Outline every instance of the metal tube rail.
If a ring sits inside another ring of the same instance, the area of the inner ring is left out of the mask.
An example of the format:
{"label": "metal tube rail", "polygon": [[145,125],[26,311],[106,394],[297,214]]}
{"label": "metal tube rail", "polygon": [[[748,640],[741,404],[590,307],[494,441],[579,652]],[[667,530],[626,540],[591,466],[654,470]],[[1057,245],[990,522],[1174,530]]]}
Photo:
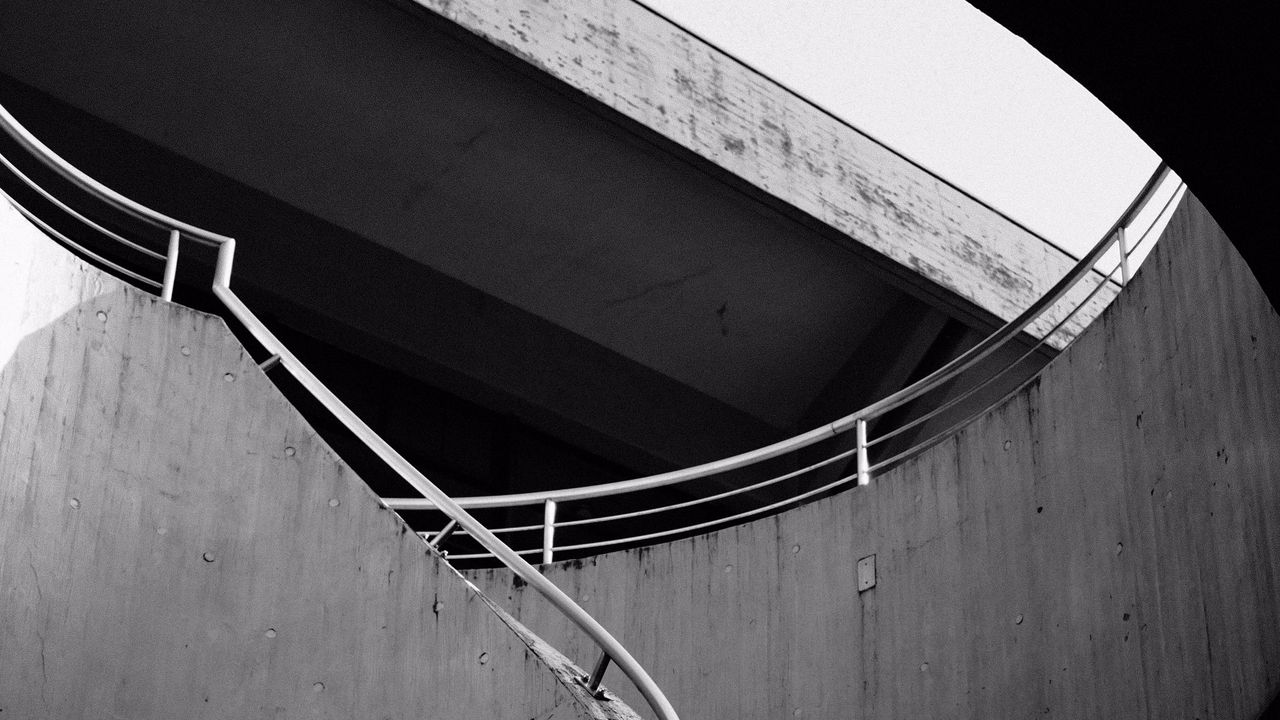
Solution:
{"label": "metal tube rail", "polygon": [[[1066,315],[1030,349],[1010,364],[1004,366],[991,376],[929,412],[887,432],[866,443],[868,448],[883,442],[913,427],[934,417],[966,399],[1030,357],[1054,334],[1082,309],[1104,288],[1114,282],[1114,276],[1122,266],[1118,265],[1105,274],[1094,288],[1071,312]],[[1156,215],[1152,222],[1129,250],[1129,255],[1136,253],[1141,247],[1169,208],[1185,184],[1179,183]]]}
{"label": "metal tube rail", "polygon": [[[872,471],[877,471],[904,459],[941,440],[986,412],[986,407],[966,417],[933,436],[889,458],[872,465],[866,463],[866,451],[869,447],[889,438],[921,421],[931,418],[989,384],[1005,372],[1036,352],[1050,334],[1046,334],[1037,344],[1014,362],[956,398],[913,422],[869,442],[863,438],[860,445],[796,471],[748,486],[676,504],[609,516],[558,523],[560,527],[590,524],[622,519],[672,510],[712,501],[762,487],[803,474],[812,470],[849,457],[857,453],[859,458],[859,471],[844,481],[856,477],[859,485],[867,485],[862,479]],[[1101,278],[1089,296],[1066,317],[1059,321],[1059,327],[1083,307],[1096,293],[1110,283],[1121,266],[1117,266]],[[665,531],[670,535],[691,531],[730,520],[722,519]],[[596,547],[633,542],[651,536],[634,536],[586,544]],[[539,530],[543,525],[528,525],[492,529],[496,533]],[[492,557],[486,553],[458,554],[455,559],[479,559]],[[583,544],[557,547],[560,551],[584,548]],[[789,501],[803,499],[805,494],[774,503],[770,508]],[[526,550],[521,554],[532,554],[537,550]],[[761,511],[757,509],[741,515]]]}
{"label": "metal tube rail", "polygon": [[0,162],[16,177],[31,189],[63,211],[87,226],[120,243],[154,259],[165,260],[165,255],[133,242],[93,221],[64,203],[36,183],[7,159],[4,155],[0,153]]}
{"label": "metal tube rail", "polygon": [[184,235],[210,246],[217,246],[232,239],[177,220],[140,204],[118,193],[80,171],[35,137],[0,104],[0,126],[22,147],[52,170],[90,195],[134,217],[167,230],[177,229]]}
{"label": "metal tube rail", "polygon": [[1162,161],[1148,181],[1120,217],[1086,255],[1044,295],[1017,317],[967,351],[924,378],[859,411],[856,416],[871,419],[911,401],[951,379],[1009,341],[1040,315],[1059,301],[1084,276],[1090,272],[1112,244],[1112,237],[1118,229],[1126,225],[1146,203],[1152,191],[1161,184],[1169,172],[1169,166]]}
{"label": "metal tube rail", "polygon": [[[474,496],[455,499],[461,507],[476,509],[537,505],[549,500],[560,502],[587,499],[662,487],[708,476],[745,466],[789,452],[853,429],[859,419],[870,420],[931,391],[978,362],[1018,335],[1033,321],[1060,300],[1084,276],[1095,271],[1094,266],[1110,247],[1117,228],[1127,225],[1150,199],[1151,194],[1164,180],[1171,170],[1163,160],[1119,218],[1085,256],[1044,295],[1022,313],[967,351],[920,380],[856,412],[809,431],[755,450],[683,469],[629,480],[584,487],[504,495]],[[428,498],[383,498],[388,507],[399,510],[419,510],[434,508]]]}
{"label": "metal tube rail", "polygon": [[[461,507],[476,509],[523,506],[541,504],[547,500],[562,502],[587,499],[661,487],[717,474],[763,461],[835,436],[841,432],[831,423],[794,437],[748,452],[684,469],[628,480],[587,487],[506,495],[478,496],[454,499]],[[389,508],[400,510],[436,509],[428,498],[383,498]]]}
{"label": "metal tube rail", "polygon": [[[755,490],[788,480],[847,458],[853,455],[857,449],[853,448],[781,475],[749,485],[738,487],[712,495],[704,496],[668,505],[597,517],[556,522],[556,528],[573,527],[615,521],[686,508],[719,500]],[[496,534],[522,532],[529,532],[543,529],[543,523],[530,525],[490,528]]]}
{"label": "metal tube rail", "polygon": [[[981,408],[928,438],[888,458],[880,460],[869,469],[873,471],[880,471],[915,454],[957,432],[962,428],[976,419],[986,412],[988,408]],[[1004,395],[995,403],[991,407],[998,405],[1026,384],[1025,379],[1024,381]],[[1106,276],[1107,280],[1111,279],[1122,266],[1118,265]],[[1034,351],[1034,347],[1020,358],[1018,362],[1030,355]]]}
{"label": "metal tube rail", "polygon": [[[733,522],[784,507],[789,503],[798,502],[848,483],[856,479],[859,486],[868,484],[862,480],[865,473],[882,470],[913,455],[951,435],[987,411],[984,407],[919,443],[873,465],[867,466],[860,462],[858,471],[831,483],[790,498],[786,498],[765,506],[726,517],[647,534],[571,545],[559,546],[558,551],[569,551],[598,548],[652,540],[704,529],[728,522]],[[775,480],[794,476],[859,452],[861,461],[867,447],[874,445],[874,441],[838,454],[830,458]],[[1103,277],[1090,297],[1109,283],[1120,268],[1119,264]],[[493,558],[489,553],[471,553],[452,556],[460,560]],[[636,515],[673,509],[678,506],[671,506],[617,516]],[[1037,345],[1022,356],[1018,362],[1031,355],[1045,341],[1046,335]],[[573,522],[576,524],[616,519],[614,516]],[[539,549],[521,550],[519,554],[535,554]],[[1006,398],[1018,391],[1025,381],[1004,396]],[[718,497],[736,493],[731,491],[706,499],[710,500]],[[535,529],[541,526],[532,526],[528,528],[506,528],[510,530]],[[984,381],[984,386],[1005,370]],[[1073,310],[1072,315],[1084,306],[1083,302]],[[698,503],[700,499],[680,504],[685,505]],[[775,481],[771,480],[759,484],[768,484]]]}
{"label": "metal tube rail", "polygon": [[[391,448],[315,377],[256,317],[229,288],[235,243],[232,239],[177,220],[128,199],[77,170],[28,132],[0,105],[0,126],[31,154],[74,185],[120,211],[170,231],[170,250],[164,286],[166,296],[171,291],[176,245],[182,234],[219,250],[212,291],[247,329],[310,393],[423,497],[384,500],[388,507],[399,509],[437,508],[529,584],[535,587],[600,646],[605,657],[617,662],[661,718],[676,718],[674,711],[648,675],[616,640],[563,592],[520,557],[538,550],[515,552],[463,509],[543,504],[545,509],[543,560],[551,560],[555,503],[660,487],[721,473],[797,450],[852,429],[858,430],[858,472],[826,485],[750,511],[681,528],[622,539],[565,546],[561,550],[576,550],[653,539],[755,516],[800,501],[856,479],[860,485],[868,482],[869,472],[896,461],[954,431],[954,427],[898,455],[869,467],[866,458],[866,422],[942,386],[1018,335],[1069,292],[1107,252],[1131,220],[1150,201],[1152,191],[1162,183],[1170,171],[1163,161],[1122,215],[1087,255],[1034,304],[969,350],[922,379],[854,413],[810,431],[755,450],[681,470],[597,486],[513,495],[451,499]],[[152,284],[156,283],[100,258],[68,240],[69,244],[123,273]],[[1081,308],[1077,307],[1044,337],[1048,338]],[[1121,265],[1127,265],[1130,248],[1121,247]],[[73,215],[106,233],[99,227],[68,208]],[[1111,279],[1109,273],[1086,301]]]}
{"label": "metal tube rail", "polygon": [[566,594],[441,491],[370,428],[293,355],[232,291],[230,285],[235,246],[234,239],[175,220],[122,196],[81,172],[34,137],[4,107],[0,105],[0,126],[30,153],[50,168],[92,196],[135,217],[218,248],[212,291],[231,313],[268,351],[280,357],[280,363],[332,414],[415,489],[453,519],[475,539],[527,583],[536,589],[595,642],[632,681],[660,720],[678,720],[677,713],[649,675],[620,642]]}
{"label": "metal tube rail", "polygon": [[[213,291],[232,313],[268,351],[280,356],[280,365],[290,372],[326,409],[402,478],[422,494],[524,581],[537,590],[599,645],[634,683],[658,716],[664,720],[678,720],[677,714],[646,671],[612,635],[565,593],[433,484],[378,435],[300,362],[241,301],[226,283],[215,280]],[[219,250],[216,278],[229,278],[234,251],[234,241],[227,241]]]}
{"label": "metal tube rail", "polygon": [[544,516],[543,529],[542,552],[541,562],[544,564],[549,564],[553,561],[554,539],[556,520],[555,522],[557,503],[553,500],[548,500],[544,502]]}
{"label": "metal tube rail", "polygon": [[181,234],[176,228],[170,231],[168,247],[168,252],[164,269],[161,297],[165,302],[171,302],[176,278],[176,273],[180,244]]}
{"label": "metal tube rail", "polygon": [[114,270],[139,282],[158,289],[162,288],[162,284],[121,266],[91,251],[77,243],[42,220],[3,191],[0,191],[0,196],[21,214],[48,234],[98,263]]}
{"label": "metal tube rail", "polygon": [[[559,527],[591,524],[634,517],[683,508],[746,492],[797,476],[848,457],[882,441],[915,424],[912,423],[858,447],[847,450],[803,468],[774,478],[714,495],[665,506],[607,516],[558,523]],[[779,501],[767,506],[728,517],[648,534],[558,547],[562,551],[593,549],[672,536],[744,518],[798,501],[861,477],[861,471],[809,492]],[[1005,367],[959,397],[917,420],[927,420],[988,384],[1008,370],[1032,355],[1059,328],[1084,307],[1100,291],[1114,281],[1114,277],[1123,267],[1118,263],[1108,272],[1100,275],[1099,282],[1086,298],[1082,301],[1033,347],[1022,355],[1012,364]],[[903,460],[940,441],[983,414],[987,409],[983,408],[919,443],[869,467],[866,471],[878,471]],[[1132,254],[1140,248],[1186,184],[1179,183],[1156,215],[1151,224],[1128,251]],[[494,532],[530,531],[540,529],[541,525],[496,528]],[[485,559],[493,556],[484,553],[456,554],[457,559]],[[538,549],[529,549],[520,554],[535,554]],[[1013,388],[1006,398],[1019,388]]]}
{"label": "metal tube rail", "polygon": [[1175,201],[1186,187],[1186,183],[1180,181],[1166,200],[1164,204],[1158,212],[1152,222],[1134,244],[1130,250],[1130,255],[1135,254],[1142,246],[1150,234],[1161,221],[1165,214],[1173,205]]}
{"label": "metal tube rail", "polygon": [[428,540],[428,544],[438,549],[443,542],[449,538],[451,534],[455,531],[458,525],[457,520],[450,519],[443,529]]}
{"label": "metal tube rail", "polygon": [[[886,436],[846,451],[795,472],[757,484],[762,485],[789,478],[858,453],[861,461],[858,472],[817,489],[752,510],[728,517],[648,534],[558,547],[562,551],[592,549],[668,537],[750,517],[756,514],[783,507],[790,502],[798,502],[826,490],[832,489],[856,479],[859,485],[869,484],[862,481],[864,473],[882,470],[913,455],[952,434],[986,412],[984,407],[919,443],[873,465],[865,466],[864,458],[866,449]],[[560,525],[582,524],[675,509],[681,505],[690,505],[737,493],[730,491],[718,495],[670,506],[614,516],[567,522]],[[1118,265],[1100,279],[1091,296],[1110,283],[1121,266]],[[486,559],[494,557],[486,553],[456,554],[455,559]],[[1035,347],[1025,353],[1014,365],[1033,354],[1049,335],[1045,335]],[[541,525],[499,529],[494,532],[538,529]],[[981,385],[970,389],[971,392],[983,387],[1008,369],[1011,365],[989,378]],[[535,554],[537,549],[520,551],[520,554]],[[1072,315],[1083,307],[1082,303],[1073,310]],[[1004,398],[1018,391],[1014,388]],[[1065,323],[1066,317],[1059,324]]]}
{"label": "metal tube rail", "polygon": [[1033,355],[1046,343],[1048,338],[1063,326],[1091,301],[1103,288],[1107,287],[1115,274],[1117,267],[1103,277],[1089,294],[1056,324],[1052,330],[1039,339],[1037,343],[1011,363],[1004,365],[993,374],[940,405],[921,415],[885,433],[866,443],[868,448],[886,441],[939,415],[975,394]]}
{"label": "metal tube rail", "polygon": [[[987,411],[983,409],[972,414],[926,440],[891,457],[881,460],[871,467],[872,471],[880,470],[903,460],[954,433]],[[1130,249],[1130,254],[1136,251],[1141,245],[1184,187],[1186,183],[1179,183],[1146,231]],[[1099,289],[1119,271],[1123,269],[1122,264],[1117,263],[1094,292]],[[1025,382],[1005,395],[997,404],[1018,391]],[[1013,364],[1019,363],[1035,351],[1034,347]],[[1079,310],[1079,305],[1073,313]]]}
{"label": "metal tube rail", "polygon": [[[708,528],[727,523],[733,523],[777,510],[793,503],[797,503],[854,481],[859,476],[855,473],[787,499],[781,500],[762,507],[721,518],[702,522],[674,529],[669,529],[630,537],[560,546],[557,551],[572,551],[597,548],[639,542],[643,542]],[[464,554],[452,555],[450,557],[459,560],[472,559],[486,559],[493,556],[487,553]],[[519,554],[536,554],[540,549],[520,550]]]}

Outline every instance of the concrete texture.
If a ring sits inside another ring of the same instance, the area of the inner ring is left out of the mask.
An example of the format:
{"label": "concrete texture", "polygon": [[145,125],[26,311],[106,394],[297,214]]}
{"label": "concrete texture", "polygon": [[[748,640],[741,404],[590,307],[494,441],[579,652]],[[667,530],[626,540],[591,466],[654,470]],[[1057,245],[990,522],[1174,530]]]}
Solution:
{"label": "concrete texture", "polygon": [[[1189,194],[1137,278],[1095,325],[1027,387],[953,437],[863,487],[771,518],[683,541],[554,565],[548,574],[621,635],[687,716],[708,718],[859,717],[1255,718],[1280,689],[1280,397],[1280,319],[1242,260],[1194,196]],[[470,576],[554,641],[565,637],[504,571],[471,571]],[[855,566],[874,555],[877,585],[859,593]]]}
{"label": "concrete texture", "polygon": [[[895,262],[908,274],[919,274],[1006,320],[1018,315],[1072,266],[1071,258],[953,186],[638,3],[627,0],[414,0],[632,119],[652,129]],[[1064,328],[1070,338],[1097,315],[1114,294],[1106,290]],[[1035,322],[1030,330],[1039,337],[1056,323],[1052,320]]]}
{"label": "concrete texture", "polygon": [[4,718],[166,718],[187,717],[464,718],[635,717],[622,703],[592,701],[569,677],[579,669],[486,600],[434,554],[351,473],[285,402],[218,318],[165,303],[87,267],[42,236],[5,204],[0,207],[0,706]]}
{"label": "concrete texture", "polygon": [[[113,135],[82,141],[87,170],[137,199],[237,236],[245,270],[237,282],[321,315],[318,332],[378,359],[369,341],[407,353],[406,368],[441,367],[428,382],[449,375],[509,398],[514,409],[553,433],[580,425],[657,462],[677,466],[733,452],[792,431],[852,362],[900,353],[897,335],[876,332],[884,322],[922,327],[934,308],[980,331],[1020,311],[1071,264],[1063,255],[931,175],[631,2],[438,3],[442,16],[406,1],[358,0],[97,3],[8,0],[0,10],[0,73],[206,169],[346,233],[313,234],[309,223],[245,232],[205,213],[221,204],[226,215],[259,218],[259,209],[196,186],[185,171],[162,181],[168,162],[125,151]],[[722,437],[686,445],[697,429],[673,426],[715,412]],[[72,124],[51,118],[37,133],[51,141]],[[377,298],[394,290],[402,312],[390,318]],[[585,374],[604,378],[591,387],[578,383]],[[664,418],[658,406],[681,405]]]}

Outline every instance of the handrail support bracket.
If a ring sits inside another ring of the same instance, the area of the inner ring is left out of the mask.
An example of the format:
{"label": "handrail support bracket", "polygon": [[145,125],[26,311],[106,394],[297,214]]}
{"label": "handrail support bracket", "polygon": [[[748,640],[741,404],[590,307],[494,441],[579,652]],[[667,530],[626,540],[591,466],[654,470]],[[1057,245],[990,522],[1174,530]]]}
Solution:
{"label": "handrail support bracket", "polygon": [[601,688],[602,679],[607,669],[611,659],[607,652],[602,651],[593,668],[589,675],[582,675],[577,677],[578,682],[585,687],[588,691],[595,699],[602,700],[607,699],[606,691]]}
{"label": "handrail support bracket", "polygon": [[439,549],[441,544],[449,538],[458,527],[458,520],[450,518],[449,522],[444,527],[444,528],[431,538],[427,543],[434,548]]}

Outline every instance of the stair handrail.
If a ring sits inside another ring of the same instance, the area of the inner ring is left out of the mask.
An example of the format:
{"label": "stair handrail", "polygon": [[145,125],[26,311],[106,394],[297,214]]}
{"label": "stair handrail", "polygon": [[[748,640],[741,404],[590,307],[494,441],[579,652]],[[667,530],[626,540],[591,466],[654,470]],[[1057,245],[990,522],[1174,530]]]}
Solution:
{"label": "stair handrail", "polygon": [[[1165,184],[1173,172],[1161,162],[1143,187],[1087,256],[1036,304],[993,335],[1006,331],[1004,338],[987,338],[997,347],[1018,336],[1017,324],[1025,328],[1037,317],[1041,318],[1093,271],[1101,277],[1091,291],[1059,313],[1055,325],[1017,359],[1003,362],[982,380],[972,383],[940,404],[868,440],[867,420],[877,417],[955,379],[994,350],[981,344],[916,384],[863,409],[840,420],[768,446],[682,470],[619,482],[529,493],[455,498],[463,507],[490,510],[544,504],[542,522],[489,527],[496,534],[542,531],[541,546],[519,546],[518,554],[541,555],[543,564],[553,561],[556,552],[599,552],[611,547],[645,544],[748,521],[830,493],[854,481],[861,485],[869,484],[871,476],[910,458],[956,432],[1015,392],[1033,373],[1018,381],[1016,387],[931,435],[871,464],[867,450],[937,417],[987,387],[1039,351],[1104,289],[1126,286],[1131,278],[1133,257],[1150,249],[1144,244],[1171,218],[1169,214],[1186,187],[1181,181]],[[645,491],[749,466],[835,436],[855,429],[854,445],[800,468],[748,484],[728,483],[729,489],[716,492],[698,491],[688,500],[557,521],[560,503]],[[857,472],[778,499],[767,498],[762,506],[717,517],[636,530],[566,543],[557,540],[557,530],[629,520],[682,510],[758,491],[851,458],[856,458]],[[1169,187],[1173,188],[1135,242],[1127,234],[1156,196]],[[391,508],[406,510],[430,510],[433,506],[426,498],[383,498]],[[1106,273],[1095,268],[1115,247],[1119,252],[1113,268]],[[470,551],[451,554],[457,560],[489,560],[491,555]],[[1077,331],[1063,346],[1068,346],[1080,335]]]}
{"label": "stair handrail", "polygon": [[[855,473],[753,509],[731,515],[643,533],[567,544],[555,542],[557,529],[630,519],[687,508],[758,490],[805,474],[848,458],[864,448],[878,444],[936,416],[980,390],[1037,352],[1041,346],[1110,283],[1118,272],[1127,283],[1130,259],[1143,250],[1145,241],[1169,219],[1169,212],[1181,195],[1186,184],[1178,182],[1139,239],[1126,247],[1123,237],[1117,236],[1116,244],[1120,246],[1120,256],[1111,270],[1101,274],[1101,279],[1089,294],[1058,320],[1056,325],[1018,359],[1001,365],[996,372],[939,405],[869,442],[863,437],[858,439],[859,444],[801,468],[746,485],[733,485],[731,489],[661,506],[557,522],[555,518],[556,502],[547,502],[542,523],[489,528],[496,534],[542,530],[542,546],[516,551],[521,554],[542,554],[543,562],[550,562],[554,552],[598,552],[608,547],[652,542],[750,520],[831,492],[859,478],[859,474],[877,472],[920,453],[937,442],[952,435],[1017,391],[1021,384],[994,402],[990,402],[922,441],[916,441],[910,447]],[[449,555],[458,560],[491,559],[487,553],[459,553]]]}
{"label": "stair handrail", "polygon": [[282,366],[336,418],[403,479],[529,585],[539,592],[600,647],[602,654],[590,676],[580,679],[592,694],[597,694],[601,675],[610,660],[619,666],[661,720],[679,720],[676,712],[654,680],[617,639],[577,603],[409,463],[332,392],[258,319],[230,288],[235,248],[235,239],[177,220],[128,198],[87,175],[45,145],[0,104],[0,127],[35,159],[94,198],[125,213],[170,232],[170,248],[165,274],[165,287],[170,294],[173,282],[172,270],[177,258],[178,238],[185,236],[218,249],[212,291],[228,310]]}
{"label": "stair handrail", "polygon": [[[1108,231],[1074,267],[1024,312],[939,369],[912,384],[853,413],[809,431],[757,449],[683,469],[617,482],[527,493],[449,498],[459,511],[544,505],[542,524],[487,528],[480,534],[454,520],[452,512],[405,477],[421,498],[381,498],[387,507],[397,510],[442,510],[450,521],[430,542],[436,547],[456,530],[479,541],[486,534],[495,540],[498,533],[543,530],[542,548],[511,551],[514,556],[542,553],[542,563],[552,562],[554,550],[584,550],[665,537],[746,519],[814,497],[856,479],[860,486],[870,483],[870,474],[915,454],[962,427],[986,407],[930,438],[872,466],[868,461],[868,448],[935,417],[1021,363],[1047,342],[1122,271],[1123,285],[1130,277],[1129,258],[1143,240],[1126,248],[1125,229],[1148,204],[1171,173],[1163,161]],[[851,456],[856,456],[857,474],[746,512],[687,526],[618,539],[555,546],[555,528],[625,519],[701,504],[767,486]],[[855,430],[855,448],[779,477],[692,500],[648,509],[558,523],[556,519],[557,504],[661,488],[747,467],[846,433]],[[868,442],[866,423],[952,381],[1016,337],[1070,292],[1114,245],[1120,245],[1119,262],[1082,301],[1060,319],[1027,353],[955,398]],[[230,290],[230,256],[234,251],[234,241],[180,222],[118,195],[68,164],[58,172],[93,195],[100,189],[128,213],[162,227],[179,226],[197,239],[219,247],[219,263],[213,292],[234,314],[253,315]],[[375,445],[382,440],[312,375],[293,357],[275,337],[254,318],[253,324],[241,320],[255,337],[314,395],[380,457],[404,477],[405,472],[394,459],[400,456],[387,444],[385,455]],[[174,229],[161,297],[169,300],[179,237]],[[144,282],[157,284],[90,253],[95,259]],[[488,557],[508,561],[492,552],[477,554],[454,554],[457,559]],[[1183,187],[1180,183],[1157,216],[1159,220]],[[31,183],[1,156],[0,160],[26,182]],[[31,152],[52,152],[41,145]],[[357,422],[373,439],[357,431]],[[48,226],[26,213],[49,231]],[[333,402],[323,401],[326,392]],[[224,273],[223,252],[227,253]]]}

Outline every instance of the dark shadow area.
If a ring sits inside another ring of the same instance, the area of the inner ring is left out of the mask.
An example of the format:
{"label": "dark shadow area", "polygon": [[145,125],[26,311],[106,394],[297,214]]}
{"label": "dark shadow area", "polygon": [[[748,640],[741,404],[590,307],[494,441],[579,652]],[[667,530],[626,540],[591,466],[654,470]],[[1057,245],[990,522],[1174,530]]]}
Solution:
{"label": "dark shadow area", "polygon": [[1146,0],[1122,3],[1062,1],[1028,3],[1015,0],[969,0],[971,4],[1021,37],[1087,88],[1170,164],[1209,209],[1249,265],[1273,303],[1280,303],[1280,281],[1273,262],[1274,206],[1280,191],[1280,176],[1274,171],[1280,161],[1280,105],[1274,102],[1275,87],[1280,86],[1280,64],[1276,60],[1273,9],[1268,3],[1248,2],[1219,6],[1209,3],[1169,3]]}

